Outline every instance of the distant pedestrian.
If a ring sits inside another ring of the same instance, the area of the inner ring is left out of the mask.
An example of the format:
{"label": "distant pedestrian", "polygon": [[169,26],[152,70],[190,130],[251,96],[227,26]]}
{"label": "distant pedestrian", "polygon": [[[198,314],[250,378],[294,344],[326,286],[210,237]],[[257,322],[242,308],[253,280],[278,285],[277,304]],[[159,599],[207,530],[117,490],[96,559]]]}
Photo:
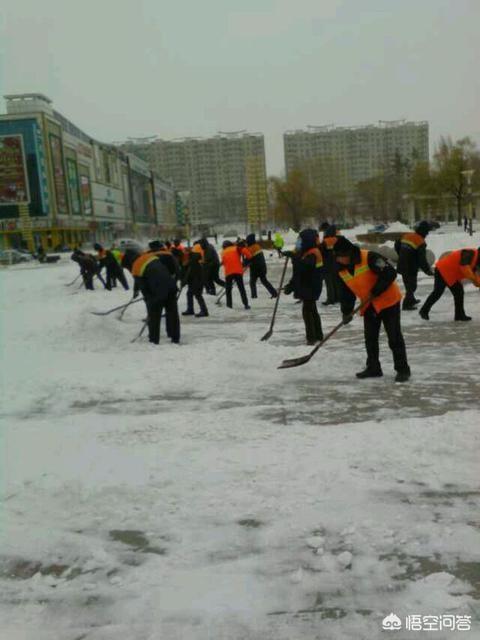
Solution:
{"label": "distant pedestrian", "polygon": [[277,297],[277,291],[269,281],[267,278],[267,267],[265,257],[261,246],[256,241],[254,232],[246,236],[246,245],[251,257],[249,261],[250,269],[250,284],[251,298],[253,299],[257,298],[257,288],[256,284],[258,279],[260,281],[270,294],[272,298]]}
{"label": "distant pedestrian", "polygon": [[226,284],[226,301],[227,307],[232,308],[232,291],[233,283],[236,283],[245,309],[250,309],[243,279],[244,268],[242,262],[242,256],[247,262],[251,256],[247,249],[236,245],[229,241],[224,241],[221,262],[224,268]]}
{"label": "distant pedestrian", "polygon": [[283,289],[286,295],[293,293],[294,297],[302,302],[302,310],[307,344],[312,345],[323,339],[321,320],[316,304],[321,294],[323,275],[323,258],[317,244],[317,232],[312,229],[305,229],[299,234],[294,252],[288,251],[283,254],[292,258],[293,270],[292,278]]}
{"label": "distant pedestrian", "polygon": [[162,313],[165,309],[167,333],[173,343],[178,343],[180,339],[180,324],[177,303],[177,288],[174,280],[166,268],[156,256],[146,253],[140,254],[135,251],[127,250],[123,258],[123,266],[129,270],[134,278],[135,285],[134,292],[134,298],[141,291],[147,308],[148,320],[149,341],[154,344],[159,344],[160,338],[160,327]]}
{"label": "distant pedestrian", "polygon": [[274,235],[273,240],[273,245],[276,250],[279,257],[282,257],[282,252],[284,245],[284,240],[280,233],[276,232]]}
{"label": "distant pedestrian", "polygon": [[[189,257],[184,278],[182,281],[182,286],[188,285],[186,297],[187,297],[187,309],[181,314],[185,316],[195,315],[198,318],[209,316],[208,309],[203,296],[204,276],[202,260],[203,256],[202,249],[199,243],[196,243],[189,253]],[[194,307],[194,298],[200,309],[199,313],[195,314]]]}
{"label": "distant pedestrian", "polygon": [[434,288],[418,313],[424,320],[429,320],[429,313],[432,307],[440,298],[443,294],[447,286],[453,295],[455,312],[454,317],[454,321],[470,321],[472,318],[465,313],[464,304],[464,288],[461,280],[470,280],[476,287],[480,287],[480,246],[478,249],[470,248],[461,249],[453,251],[440,258],[435,264],[434,281]]}
{"label": "distant pedestrian", "polygon": [[403,234],[400,240],[395,243],[395,249],[398,254],[397,272],[402,275],[406,293],[402,305],[402,310],[414,310],[420,301],[415,298],[415,294],[417,287],[418,272],[420,268],[426,275],[433,276],[433,272],[427,260],[426,253],[426,243],[425,239],[430,230],[430,224],[426,221],[422,221],[417,226],[415,231]]}

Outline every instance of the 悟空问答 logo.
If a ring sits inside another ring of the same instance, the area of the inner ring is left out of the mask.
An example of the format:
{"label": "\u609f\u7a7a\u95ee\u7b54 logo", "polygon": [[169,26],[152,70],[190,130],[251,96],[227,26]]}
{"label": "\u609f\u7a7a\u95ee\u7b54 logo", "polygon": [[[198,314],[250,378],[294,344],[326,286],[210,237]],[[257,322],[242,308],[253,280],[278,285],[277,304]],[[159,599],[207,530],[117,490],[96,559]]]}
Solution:
{"label": "\u609f\u7a7a\u95ee\u7b54 logo", "polygon": [[382,624],[382,628],[385,630],[400,630],[402,627],[402,623],[400,618],[392,612],[388,616],[383,619]]}

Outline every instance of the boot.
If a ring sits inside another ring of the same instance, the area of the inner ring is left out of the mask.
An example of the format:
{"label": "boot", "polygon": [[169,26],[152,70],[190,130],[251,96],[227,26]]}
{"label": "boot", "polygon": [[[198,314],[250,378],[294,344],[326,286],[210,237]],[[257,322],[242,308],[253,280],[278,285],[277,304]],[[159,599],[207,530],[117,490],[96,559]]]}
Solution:
{"label": "boot", "polygon": [[183,312],[182,311],[182,316],[190,316],[195,315],[193,310],[187,310]]}
{"label": "boot", "polygon": [[409,380],[411,373],[410,374],[410,369],[406,369],[404,370],[398,371],[395,378],[395,382],[403,383]]}
{"label": "boot", "polygon": [[205,317],[209,317],[209,313],[204,311],[198,312],[200,313],[195,314],[195,317],[200,318]]}
{"label": "boot", "polygon": [[463,321],[463,322],[472,320],[472,317],[468,316],[464,313],[461,315],[456,315],[454,319],[456,321]]}
{"label": "boot", "polygon": [[419,314],[421,318],[425,320],[429,320],[429,315],[428,311],[423,308],[425,307],[423,307],[419,310]]}
{"label": "boot", "polygon": [[405,303],[405,301],[402,305],[402,310],[405,311],[416,310],[416,304],[418,304],[413,302],[409,303]]}
{"label": "boot", "polygon": [[381,368],[377,369],[373,369],[368,367],[367,368],[360,372],[355,375],[359,379],[382,377],[383,375]]}

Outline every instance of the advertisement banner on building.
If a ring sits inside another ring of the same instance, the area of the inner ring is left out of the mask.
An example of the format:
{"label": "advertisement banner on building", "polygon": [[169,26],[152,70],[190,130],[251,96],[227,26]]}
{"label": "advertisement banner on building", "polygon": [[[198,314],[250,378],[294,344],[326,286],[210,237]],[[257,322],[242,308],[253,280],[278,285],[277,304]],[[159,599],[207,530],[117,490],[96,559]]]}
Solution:
{"label": "advertisement banner on building", "polygon": [[61,138],[51,132],[49,135],[51,156],[53,168],[53,173],[58,214],[68,214],[68,207],[63,160],[63,156]]}
{"label": "advertisement banner on building", "polygon": [[89,216],[93,214],[92,196],[91,191],[89,170],[87,166],[83,165],[79,165],[80,184],[81,196],[83,204],[83,211],[84,215]]}
{"label": "advertisement banner on building", "polygon": [[8,136],[0,136],[0,205],[15,205],[28,204],[30,200],[28,183],[28,179],[22,135],[10,135]]}
{"label": "advertisement banner on building", "polygon": [[76,162],[72,158],[67,158],[67,177],[70,197],[72,208],[72,213],[75,215],[81,215],[82,212],[81,207],[80,196],[79,181]]}

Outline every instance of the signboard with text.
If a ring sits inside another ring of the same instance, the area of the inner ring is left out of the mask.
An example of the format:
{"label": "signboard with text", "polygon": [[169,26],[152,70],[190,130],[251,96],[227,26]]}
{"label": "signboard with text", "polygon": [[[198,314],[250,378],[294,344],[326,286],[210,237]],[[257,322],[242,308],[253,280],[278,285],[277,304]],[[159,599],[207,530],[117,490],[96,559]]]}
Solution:
{"label": "signboard with text", "polygon": [[5,205],[15,205],[28,204],[30,201],[30,196],[28,184],[28,176],[26,167],[23,140],[22,135],[9,135],[7,136],[0,136],[0,206]]}

